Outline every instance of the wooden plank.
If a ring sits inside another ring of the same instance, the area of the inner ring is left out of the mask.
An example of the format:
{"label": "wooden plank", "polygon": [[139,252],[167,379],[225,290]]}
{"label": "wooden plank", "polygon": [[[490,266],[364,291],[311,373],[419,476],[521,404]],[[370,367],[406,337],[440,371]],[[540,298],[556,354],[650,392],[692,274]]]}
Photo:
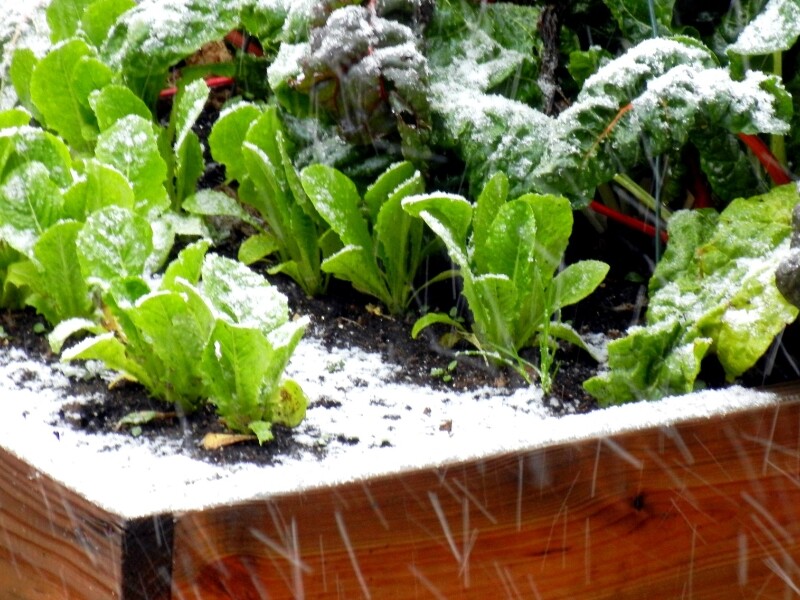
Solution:
{"label": "wooden plank", "polygon": [[0,450],[0,598],[33,600],[60,598],[119,598],[122,523],[5,451]]}
{"label": "wooden plank", "polygon": [[549,599],[722,598],[762,599],[794,597],[800,580],[800,403],[795,401],[779,406],[617,436],[388,477],[179,516],[176,524],[172,598],[235,599],[282,598],[534,598]]}
{"label": "wooden plank", "polygon": [[52,479],[43,475],[5,450],[0,449],[0,600],[90,599],[159,600],[169,598],[172,545],[172,518],[156,517],[128,522],[99,508]]}

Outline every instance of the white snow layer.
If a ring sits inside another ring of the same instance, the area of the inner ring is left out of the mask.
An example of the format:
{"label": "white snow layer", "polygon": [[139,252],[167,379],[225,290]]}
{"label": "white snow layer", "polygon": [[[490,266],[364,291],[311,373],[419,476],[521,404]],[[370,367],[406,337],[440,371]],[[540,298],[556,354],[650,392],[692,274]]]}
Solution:
{"label": "white snow layer", "polygon": [[[240,465],[223,468],[179,454],[181,449],[124,434],[87,435],[68,426],[58,416],[59,409],[71,414],[76,399],[65,394],[70,378],[82,374],[74,365],[52,367],[30,359],[18,349],[0,346],[0,446],[108,511],[127,518],[191,510],[298,491],[414,469],[437,467],[451,463],[609,435],[650,426],[667,425],[687,419],[709,417],[751,406],[765,406],[779,401],[774,394],[734,388],[649,403],[633,404],[558,418],[547,415],[538,389],[524,389],[505,395],[495,388],[462,393],[390,383],[392,372],[402,367],[385,363],[378,355],[350,349],[327,349],[310,337],[301,342],[286,373],[302,384],[313,404],[297,434],[300,441],[325,446],[326,454],[321,460],[310,454],[285,458],[273,466]],[[323,401],[342,404],[340,408],[323,408]]]}

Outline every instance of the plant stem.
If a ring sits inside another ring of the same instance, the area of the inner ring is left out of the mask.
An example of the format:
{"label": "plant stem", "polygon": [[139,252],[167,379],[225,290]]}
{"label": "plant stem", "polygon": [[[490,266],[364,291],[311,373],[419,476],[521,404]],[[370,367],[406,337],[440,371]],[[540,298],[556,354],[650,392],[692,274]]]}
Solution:
{"label": "plant stem", "polygon": [[[786,165],[786,160],[785,139],[783,135],[773,134],[770,137],[770,148],[772,153],[781,165]],[[773,74],[782,79],[782,51],[777,51],[772,54],[773,62]]]}
{"label": "plant stem", "polygon": [[[641,203],[655,214],[657,204],[656,200],[645,190],[631,179],[628,175],[622,174],[616,174],[613,178],[615,182],[626,190],[632,195]],[[659,214],[661,219],[668,220],[671,216],[671,212],[663,206],[660,206]]]}

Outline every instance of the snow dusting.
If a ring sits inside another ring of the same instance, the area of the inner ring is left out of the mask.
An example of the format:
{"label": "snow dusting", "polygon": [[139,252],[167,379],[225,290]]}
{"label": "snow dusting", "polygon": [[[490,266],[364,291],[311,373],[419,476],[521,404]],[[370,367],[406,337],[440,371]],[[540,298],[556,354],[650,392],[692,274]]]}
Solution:
{"label": "snow dusting", "polygon": [[72,412],[74,402],[91,400],[66,395],[70,377],[84,377],[97,372],[97,365],[89,364],[90,372],[80,368],[45,365],[10,347],[0,347],[0,446],[111,512],[129,518],[163,512],[192,510],[404,471],[586,439],[656,425],[668,425],[686,419],[710,417],[746,407],[770,405],[778,401],[776,395],[733,388],[651,403],[632,404],[581,415],[550,417],[536,388],[522,389],[506,395],[492,387],[470,392],[431,389],[395,383],[393,375],[403,367],[385,362],[376,354],[345,348],[326,349],[317,339],[302,340],[285,374],[301,383],[311,402],[306,421],[297,430],[298,441],[326,450],[323,459],[316,458],[310,449],[305,456],[282,458],[280,464],[265,467],[246,464],[223,468],[180,454],[180,449],[165,442],[155,443],[123,433],[92,435],[72,429],[57,416],[60,410]]}

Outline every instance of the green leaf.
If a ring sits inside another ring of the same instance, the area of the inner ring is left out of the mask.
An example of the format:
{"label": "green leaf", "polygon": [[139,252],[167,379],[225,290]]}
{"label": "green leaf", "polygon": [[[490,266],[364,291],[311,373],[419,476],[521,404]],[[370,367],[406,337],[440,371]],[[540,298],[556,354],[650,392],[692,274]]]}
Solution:
{"label": "green leaf", "polygon": [[112,206],[98,210],[90,215],[78,236],[78,257],[81,268],[88,282],[105,290],[110,290],[115,282],[130,277],[142,277],[146,272],[145,266],[152,251],[152,231],[150,225],[145,219],[126,209]]}
{"label": "green leaf", "polygon": [[338,235],[345,245],[361,246],[366,249],[371,249],[373,244],[367,223],[361,214],[361,199],[353,182],[339,171],[325,165],[313,165],[304,169],[300,174],[303,187],[317,211]]}
{"label": "green leaf", "polygon": [[212,156],[217,161],[225,166],[227,180],[236,180],[240,181],[247,175],[247,170],[242,153],[242,147],[249,127],[262,115],[262,110],[254,104],[242,102],[222,110],[210,133],[208,141]]}
{"label": "green leaf", "polygon": [[[791,235],[791,212],[798,200],[796,185],[790,184],[753,198],[735,200],[718,216],[712,211],[678,211],[670,221],[670,243],[651,280],[647,319],[648,326],[631,332],[628,337],[608,345],[610,373],[586,383],[586,388],[603,402],[622,401],[692,391],[702,358],[709,350],[716,353],[728,379],[732,380],[751,367],[788,323],[796,319],[798,311],[778,293],[774,278],[779,259],[785,252]],[[629,352],[645,361],[641,368],[633,364]]]}
{"label": "green leaf", "polygon": [[678,324],[666,325],[636,329],[624,338],[612,341],[608,344],[609,371],[584,381],[584,388],[604,406],[644,399],[651,400],[670,395],[684,394],[693,391],[696,378],[699,373],[702,360],[713,342],[708,338],[700,338],[684,341]]}
{"label": "green leaf", "polygon": [[457,321],[445,313],[427,313],[416,320],[412,328],[411,335],[412,339],[417,339],[422,330],[434,324],[444,324],[456,328],[457,330],[464,331],[464,327],[463,324]]}
{"label": "green leaf", "polygon": [[250,265],[278,251],[280,247],[276,239],[268,231],[251,236],[240,245],[237,257],[239,261],[247,265]]}
{"label": "green leaf", "polygon": [[27,285],[30,294],[25,302],[35,308],[49,323],[54,325],[69,318],[85,318],[91,316],[94,308],[88,287],[80,270],[76,248],[76,239],[83,224],[73,221],[64,221],[51,227],[41,235],[34,248],[35,273],[27,282],[17,279],[14,275],[14,264],[9,270],[8,280],[18,286]]}
{"label": "green leaf", "polygon": [[466,238],[472,217],[473,209],[471,204],[463,197],[452,194],[437,193],[412,196],[405,198],[402,202],[403,209],[411,215],[422,218],[435,234],[441,238],[444,243],[451,258],[461,269],[469,269],[469,260],[466,247]]}
{"label": "green leaf", "polygon": [[653,37],[667,36],[672,33],[671,29],[675,0],[604,0],[618,24],[624,38],[634,44]]}
{"label": "green leaf", "polygon": [[182,208],[188,212],[196,215],[207,216],[227,216],[234,217],[258,228],[260,224],[233,198],[222,192],[209,189],[203,189],[186,198],[182,204]]}
{"label": "green leaf", "polygon": [[96,116],[100,131],[104,131],[112,126],[118,121],[129,115],[136,115],[145,120],[149,120],[153,117],[144,102],[129,89],[123,85],[109,84],[89,95],[89,103]]}
{"label": "green leaf", "polygon": [[[10,80],[14,87],[20,105],[25,107],[39,122],[44,122],[44,118],[32,102],[30,88],[31,76],[39,61],[39,59],[30,48],[17,48],[12,55],[8,73]],[[30,117],[18,125],[26,125],[30,121]]]}
{"label": "green leaf", "polygon": [[83,162],[84,177],[73,184],[64,194],[64,217],[83,222],[89,214],[95,211],[108,206],[116,206],[132,210],[134,209],[134,193],[128,181],[119,171],[112,167],[92,159]]}
{"label": "green leaf", "polygon": [[122,173],[131,184],[135,195],[137,212],[148,216],[164,211],[170,204],[163,184],[167,174],[166,164],[160,154],[157,139],[151,123],[139,116],[129,114],[101,133],[97,143],[96,156],[98,160],[114,167]]}
{"label": "green leaf", "polygon": [[50,172],[45,164],[37,162],[30,162],[12,171],[0,187],[0,241],[4,241],[16,250],[29,257],[33,257],[33,249],[39,237],[61,217],[63,199],[58,187],[50,180]]}
{"label": "green leaf", "polygon": [[510,279],[521,292],[530,289],[534,284],[535,269],[539,267],[535,261],[535,245],[530,242],[537,239],[537,221],[530,205],[523,200],[518,199],[502,205],[490,227],[483,251],[479,257],[476,247],[475,258],[477,265],[483,263],[477,272],[504,275]]}
{"label": "green leaf", "polygon": [[113,332],[103,334],[85,339],[73,346],[64,350],[60,359],[65,362],[76,360],[101,360],[107,368],[119,371],[148,387],[152,384],[152,379],[146,368],[127,356],[126,346],[116,337]]}
{"label": "green leaf", "polygon": [[72,184],[72,163],[69,147],[57,137],[38,128],[26,126],[11,127],[0,130],[0,182],[4,182],[15,169],[24,169],[28,163],[39,162],[48,169],[50,179],[62,189]]}
{"label": "green leaf", "polygon": [[266,338],[259,330],[219,320],[215,324],[208,343],[203,354],[204,375],[210,398],[228,427],[236,431],[246,431],[251,422],[264,420],[267,416],[265,394],[270,394],[273,390],[265,390],[263,383],[264,377],[271,364],[271,347]]}
{"label": "green leaf", "polygon": [[161,289],[177,291],[176,280],[179,278],[192,285],[196,285],[200,279],[203,262],[210,243],[205,240],[201,240],[190,245],[181,250],[176,259],[169,264],[163,276],[161,283]]}
{"label": "green leaf", "polygon": [[88,6],[92,4],[93,0],[52,0],[47,7],[46,12],[46,16],[47,22],[50,28],[52,42],[57,42],[66,40],[76,35],[79,30],[79,26],[84,12]]}
{"label": "green leaf", "polygon": [[238,262],[215,254],[205,256],[202,270],[203,290],[211,303],[232,322],[258,330],[265,334],[287,322],[289,317],[288,302],[285,296],[260,275]]}
{"label": "green leaf", "polygon": [[256,436],[260,445],[273,440],[274,436],[271,429],[271,424],[265,421],[254,421],[248,424],[248,429],[253,432]]}
{"label": "green leaf", "polygon": [[324,260],[321,265],[323,271],[343,280],[351,282],[354,288],[364,293],[375,296],[385,302],[387,298],[387,293],[384,288],[378,272],[370,253],[364,248],[360,246],[349,245],[344,247]]}
{"label": "green leaf", "polygon": [[423,222],[411,216],[402,209],[402,200],[406,197],[424,192],[424,182],[419,172],[412,171],[411,177],[393,188],[389,196],[380,208],[375,221],[373,234],[376,240],[388,292],[387,305],[390,313],[399,314],[404,311],[411,295],[414,279],[422,257]]}
{"label": "green leaf", "polygon": [[298,383],[290,379],[286,379],[281,384],[279,388],[274,392],[269,401],[270,412],[273,423],[280,424],[292,428],[296,427],[305,419],[308,402],[308,398]]}
{"label": "green leaf", "polygon": [[736,41],[728,47],[728,52],[746,56],[770,54],[774,52],[782,52],[792,48],[800,35],[800,4],[795,0],[770,0],[758,15],[744,27]]}
{"label": "green leaf", "polygon": [[198,79],[185,86],[180,88],[173,107],[170,126],[175,132],[174,148],[175,156],[175,200],[178,206],[188,196],[195,193],[198,179],[203,173],[205,166],[202,149],[198,137],[191,129],[204,108],[208,98],[209,90],[208,86],[203,79]]}
{"label": "green leaf", "polygon": [[240,3],[236,0],[221,0],[211,3],[204,0],[177,0],[167,3],[157,0],[144,0],[122,15],[110,30],[101,50],[102,58],[115,69],[119,69],[125,81],[147,101],[153,100],[165,81],[168,68],[198,50],[203,45],[223,38],[230,31],[238,27]]}
{"label": "green leaf", "polygon": [[100,62],[81,63],[83,58],[93,56],[93,52],[83,40],[74,39],[54,48],[38,62],[31,76],[30,88],[31,100],[44,119],[47,127],[57,131],[76,151],[85,152],[91,151],[91,142],[85,135],[87,128],[94,126],[94,117],[88,109],[88,94],[93,88],[90,81],[88,86],[83,85],[76,72],[79,64],[85,65],[78,71],[85,76],[84,68],[99,71],[98,78],[103,81],[108,68]]}
{"label": "green leaf", "polygon": [[403,161],[392,165],[373,182],[367,189],[364,195],[364,204],[367,210],[369,222],[376,223],[379,210],[397,188],[413,176],[416,170],[413,164],[407,161]]}
{"label": "green leaf", "polygon": [[213,317],[210,309],[200,296],[191,288],[187,286],[180,292],[159,292],[144,297],[137,304],[126,311],[129,318],[149,347],[142,348],[142,354],[136,357],[152,375],[151,380],[155,394],[190,411],[194,409],[205,396],[204,382],[198,358],[202,355],[213,326]]}
{"label": "green leaf", "polygon": [[100,48],[113,25],[121,15],[136,5],[135,0],[91,0],[85,8],[80,23],[80,27],[85,33],[87,38],[95,47]]}
{"label": "green leaf", "polygon": [[558,321],[553,321],[547,327],[547,331],[551,338],[559,339],[583,350],[587,352],[591,357],[597,361],[601,360],[602,356],[591,347],[585,341],[575,329],[566,323]]}
{"label": "green leaf", "polygon": [[594,260],[585,260],[569,265],[554,278],[551,287],[553,291],[553,299],[551,305],[553,312],[565,307],[576,303],[590,295],[604,280],[609,270],[609,265],[603,262]]}
{"label": "green leaf", "polygon": [[484,258],[488,255],[487,240],[492,224],[501,208],[506,203],[508,196],[508,179],[504,173],[498,172],[488,181],[479,195],[475,205],[473,221],[473,232],[472,245],[478,257],[475,259],[478,265],[486,264]]}
{"label": "green leaf", "polygon": [[517,315],[517,306],[519,295],[514,281],[505,274],[491,273],[474,277],[472,292],[465,287],[464,294],[468,301],[474,320],[473,329],[479,340],[483,341],[493,349],[515,355],[520,346],[529,340],[524,339],[517,341],[518,332],[514,330],[514,320]]}
{"label": "green leaf", "polygon": [[52,352],[59,353],[66,340],[74,334],[88,332],[98,335],[104,332],[103,328],[95,320],[86,318],[70,318],[59,322],[53,329],[48,336],[48,342]]}

